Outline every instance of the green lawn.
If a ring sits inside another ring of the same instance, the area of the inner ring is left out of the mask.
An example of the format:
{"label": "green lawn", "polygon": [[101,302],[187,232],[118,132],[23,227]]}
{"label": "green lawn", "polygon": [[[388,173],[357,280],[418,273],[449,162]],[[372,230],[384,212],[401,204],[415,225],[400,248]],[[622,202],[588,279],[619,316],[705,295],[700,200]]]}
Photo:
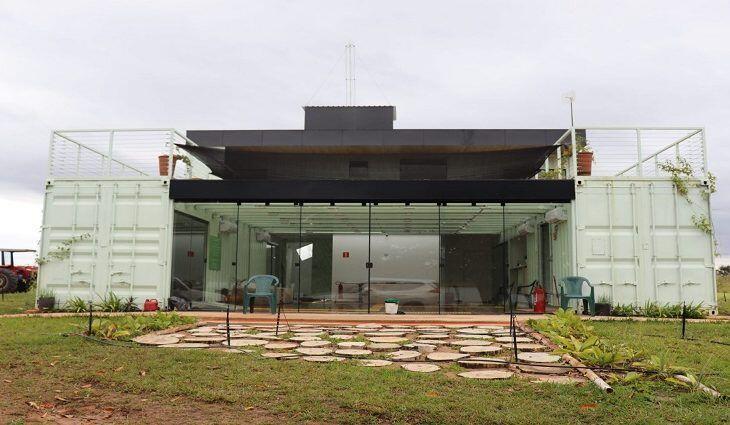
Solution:
{"label": "green lawn", "polygon": [[21,313],[35,306],[35,287],[32,287],[30,290],[24,293],[16,293],[4,294],[2,298],[0,298],[0,314],[10,314]]}
{"label": "green lawn", "polygon": [[[213,422],[292,423],[560,423],[721,423],[730,421],[730,403],[713,399],[701,393],[678,390],[663,383],[648,383],[635,387],[616,385],[614,394],[605,394],[592,385],[570,386],[531,383],[522,379],[492,382],[466,380],[455,375],[456,365],[434,374],[415,374],[404,371],[396,366],[380,369],[365,368],[351,364],[313,364],[299,361],[283,362],[250,355],[203,351],[185,351],[109,346],[61,335],[84,323],[84,318],[34,318],[0,318],[0,381],[7,390],[0,399],[0,423],[29,421],[42,415],[68,414],[76,418],[93,415],[108,421],[138,423],[143,417],[145,422],[207,423]],[[727,393],[730,347],[702,342],[659,338],[650,335],[675,335],[676,324],[618,322],[595,324],[599,333],[646,348],[666,348],[676,355],[678,364],[720,373],[706,380]],[[692,324],[689,336],[704,339],[713,338],[730,339],[730,327],[726,324]]]}

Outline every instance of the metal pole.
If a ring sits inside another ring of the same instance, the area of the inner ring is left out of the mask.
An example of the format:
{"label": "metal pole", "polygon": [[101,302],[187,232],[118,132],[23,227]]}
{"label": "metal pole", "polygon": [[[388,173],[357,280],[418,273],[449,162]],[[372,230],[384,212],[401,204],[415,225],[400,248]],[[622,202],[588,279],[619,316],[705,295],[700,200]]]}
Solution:
{"label": "metal pole", "polygon": [[438,213],[438,252],[437,252],[439,277],[438,282],[438,314],[441,314],[442,293],[441,292],[442,269],[443,269],[441,254],[442,247],[441,226],[441,203],[437,203]]}
{"label": "metal pole", "polygon": [[[238,282],[238,271],[239,249],[239,243],[240,227],[239,223],[240,215],[240,207],[241,203],[237,201],[236,230],[236,237],[235,256],[233,264],[234,266],[234,296],[233,301],[234,307],[234,311],[236,311],[237,304]],[[245,309],[242,308],[243,312],[245,315]]]}
{"label": "metal pole", "polygon": [[[516,325],[516,318],[514,310],[514,304],[512,300],[512,288],[509,282],[508,275],[509,271],[508,267],[505,267],[504,280],[507,287],[510,313],[510,332],[512,337],[514,360],[517,361],[517,356]],[[503,245],[504,259],[506,260],[508,255],[507,247],[506,220],[506,204],[501,202],[502,208],[503,239],[504,237]]]}
{"label": "metal pole", "polygon": [[371,224],[372,203],[368,203],[368,259],[366,264],[367,274],[367,313],[370,314],[371,304],[371,294],[370,296],[371,288],[371,270],[372,266],[371,257],[371,234],[372,228]]}
{"label": "metal pole", "polygon": [[227,345],[230,350],[231,345],[230,336],[230,323],[229,319],[230,315],[230,304],[227,305],[226,318],[226,331]]}
{"label": "metal pole", "polygon": [[93,303],[91,299],[89,302],[89,315],[88,326],[88,330],[87,335],[92,335],[93,312]]}
{"label": "metal pole", "polygon": [[298,276],[297,293],[297,312],[300,312],[301,303],[301,251],[303,242],[302,235],[302,210],[303,202],[298,202],[299,210],[299,249],[297,252],[297,264],[296,262]]}
{"label": "metal pole", "polygon": [[686,327],[686,304],[687,303],[683,302],[682,313],[682,339],[685,339]]}

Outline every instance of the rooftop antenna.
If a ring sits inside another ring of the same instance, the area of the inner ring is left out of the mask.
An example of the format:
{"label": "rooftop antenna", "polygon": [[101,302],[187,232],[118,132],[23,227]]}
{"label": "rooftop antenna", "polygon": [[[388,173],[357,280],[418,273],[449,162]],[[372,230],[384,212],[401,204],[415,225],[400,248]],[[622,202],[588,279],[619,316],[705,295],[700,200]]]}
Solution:
{"label": "rooftop antenna", "polygon": [[351,43],[345,44],[345,72],[346,94],[346,106],[355,106],[356,91],[355,82],[355,45]]}
{"label": "rooftop antenna", "polygon": [[574,127],[574,112],[573,108],[576,97],[576,96],[575,92],[571,90],[563,95],[563,100],[570,103],[570,111],[571,127]]}

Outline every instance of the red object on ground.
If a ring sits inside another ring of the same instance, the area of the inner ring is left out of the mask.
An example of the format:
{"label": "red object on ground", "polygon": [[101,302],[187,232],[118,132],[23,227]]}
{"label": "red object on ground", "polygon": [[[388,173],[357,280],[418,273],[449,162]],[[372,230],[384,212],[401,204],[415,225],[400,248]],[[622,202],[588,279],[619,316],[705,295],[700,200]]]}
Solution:
{"label": "red object on ground", "polygon": [[159,307],[157,299],[146,299],[143,306],[143,311],[155,311],[159,310]]}
{"label": "red object on ground", "polygon": [[545,313],[546,305],[546,293],[544,289],[540,286],[536,286],[533,291],[533,295],[534,313]]}

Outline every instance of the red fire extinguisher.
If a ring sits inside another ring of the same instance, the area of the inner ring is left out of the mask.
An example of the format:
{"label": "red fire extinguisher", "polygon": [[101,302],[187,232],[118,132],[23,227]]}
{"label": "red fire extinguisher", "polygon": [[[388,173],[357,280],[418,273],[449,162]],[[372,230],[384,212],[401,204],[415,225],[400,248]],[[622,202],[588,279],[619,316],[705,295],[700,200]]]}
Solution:
{"label": "red fire extinguisher", "polygon": [[544,289],[540,286],[536,285],[534,289],[532,294],[534,309],[534,313],[545,313],[546,303],[546,293]]}
{"label": "red fire extinguisher", "polygon": [[159,310],[159,307],[157,299],[146,299],[143,306],[143,311],[147,312],[148,311],[155,311]]}

